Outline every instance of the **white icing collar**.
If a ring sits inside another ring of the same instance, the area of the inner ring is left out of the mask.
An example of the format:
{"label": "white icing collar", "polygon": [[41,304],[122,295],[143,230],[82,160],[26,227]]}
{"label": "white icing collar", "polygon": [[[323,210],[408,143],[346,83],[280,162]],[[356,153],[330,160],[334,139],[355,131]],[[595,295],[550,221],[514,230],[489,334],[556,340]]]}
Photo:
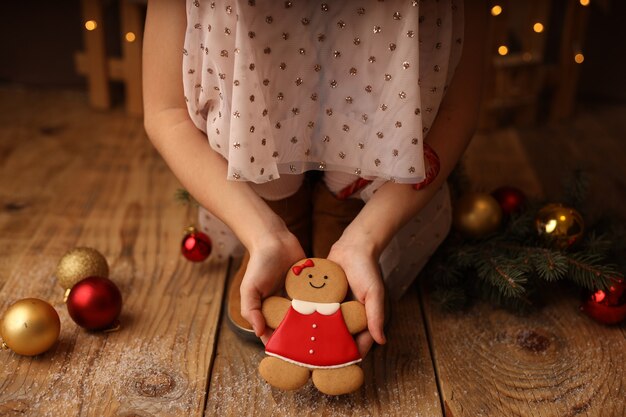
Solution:
{"label": "white icing collar", "polygon": [[331,315],[335,313],[340,307],[340,303],[318,303],[305,301],[301,300],[293,299],[291,304],[295,311],[301,314],[308,315],[312,314],[317,311],[319,313],[323,315]]}

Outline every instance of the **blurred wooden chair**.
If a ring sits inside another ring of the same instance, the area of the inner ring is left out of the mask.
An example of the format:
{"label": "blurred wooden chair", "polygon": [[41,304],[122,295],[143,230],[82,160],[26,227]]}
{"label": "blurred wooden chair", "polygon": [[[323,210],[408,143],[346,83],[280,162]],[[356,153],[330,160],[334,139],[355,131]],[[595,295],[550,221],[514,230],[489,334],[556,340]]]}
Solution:
{"label": "blurred wooden chair", "polygon": [[106,42],[106,25],[104,17],[104,8],[111,2],[102,0],[81,0],[83,25],[84,51],[78,52],[75,56],[75,67],[77,72],[87,76],[89,100],[92,107],[100,109],[107,109],[111,107],[110,81],[121,81],[124,86],[124,96],[126,112],[132,115],[141,115],[143,111],[141,79],[141,53],[146,1],[119,0],[121,56],[111,56],[107,53]]}
{"label": "blurred wooden chair", "polygon": [[573,114],[580,67],[584,58],[582,52],[589,11],[589,0],[572,0],[558,1],[532,0],[525,2],[509,0],[491,1],[491,16],[489,24],[486,59],[486,73],[481,114],[479,125],[481,129],[490,129],[504,124],[533,125],[544,110],[548,120],[557,120],[569,117]]}

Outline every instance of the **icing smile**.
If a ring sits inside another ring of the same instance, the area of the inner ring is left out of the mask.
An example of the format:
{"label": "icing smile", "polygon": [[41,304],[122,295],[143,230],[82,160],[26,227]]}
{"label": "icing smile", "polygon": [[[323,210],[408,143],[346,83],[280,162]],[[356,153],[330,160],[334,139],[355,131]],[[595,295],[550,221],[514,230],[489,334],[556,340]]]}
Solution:
{"label": "icing smile", "polygon": [[314,283],[310,282],[309,281],[309,285],[314,288],[319,289],[323,288],[326,284],[327,283],[324,283],[320,286],[316,286],[312,284]]}

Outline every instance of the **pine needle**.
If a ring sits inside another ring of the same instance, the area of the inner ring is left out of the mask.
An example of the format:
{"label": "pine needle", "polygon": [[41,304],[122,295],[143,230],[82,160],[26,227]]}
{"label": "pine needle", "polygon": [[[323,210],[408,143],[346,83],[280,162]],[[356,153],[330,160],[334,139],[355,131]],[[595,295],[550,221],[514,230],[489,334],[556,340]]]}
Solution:
{"label": "pine needle", "polygon": [[199,206],[199,204],[194,198],[186,189],[181,188],[177,189],[175,193],[175,200],[182,204],[191,204],[195,206]]}

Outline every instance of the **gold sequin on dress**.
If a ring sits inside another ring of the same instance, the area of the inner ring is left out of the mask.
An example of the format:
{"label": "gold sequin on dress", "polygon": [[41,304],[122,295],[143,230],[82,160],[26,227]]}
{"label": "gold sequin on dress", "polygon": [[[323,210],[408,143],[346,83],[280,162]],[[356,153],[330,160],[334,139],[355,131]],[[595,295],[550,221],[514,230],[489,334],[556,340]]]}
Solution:
{"label": "gold sequin on dress", "polygon": [[462,7],[449,0],[321,1],[206,1],[187,1],[188,23],[183,53],[184,90],[190,114],[196,126],[206,133],[211,146],[228,161],[228,179],[260,183],[276,179],[283,173],[294,174],[311,170],[338,171],[355,174],[368,179],[392,180],[403,183],[416,183],[424,180],[423,139],[432,123],[460,55],[462,40]]}

